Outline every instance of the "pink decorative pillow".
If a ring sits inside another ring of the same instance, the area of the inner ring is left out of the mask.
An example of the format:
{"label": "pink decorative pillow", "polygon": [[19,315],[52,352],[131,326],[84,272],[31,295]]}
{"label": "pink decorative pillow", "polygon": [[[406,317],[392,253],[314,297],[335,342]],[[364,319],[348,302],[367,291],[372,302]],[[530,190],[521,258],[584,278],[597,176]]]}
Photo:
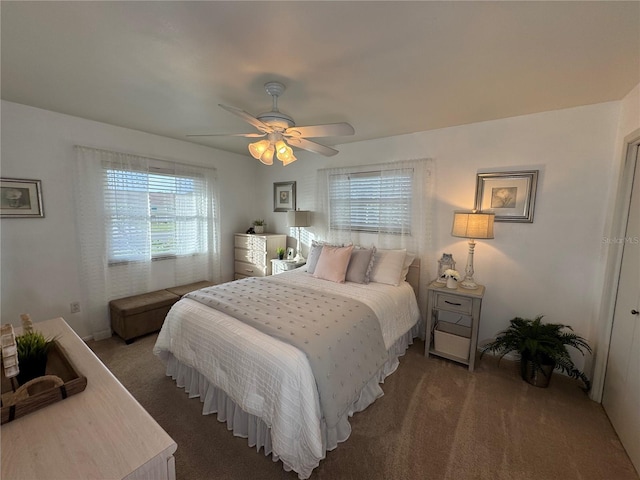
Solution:
{"label": "pink decorative pillow", "polygon": [[339,247],[324,245],[316,266],[313,277],[327,280],[338,283],[344,283],[347,270],[351,256],[353,246]]}

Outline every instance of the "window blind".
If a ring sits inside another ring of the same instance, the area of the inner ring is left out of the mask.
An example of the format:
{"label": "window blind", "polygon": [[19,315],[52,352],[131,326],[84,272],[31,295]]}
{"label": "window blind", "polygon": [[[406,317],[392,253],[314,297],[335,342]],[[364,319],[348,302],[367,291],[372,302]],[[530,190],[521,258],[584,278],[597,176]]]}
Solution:
{"label": "window blind", "polygon": [[205,178],[195,174],[188,175],[165,172],[160,169],[151,169],[147,172],[118,169],[108,164],[104,164],[104,192],[106,229],[108,240],[108,255],[110,263],[147,260],[206,253],[208,247],[207,234],[208,204]]}
{"label": "window blind", "polygon": [[409,168],[404,169],[384,170],[343,174],[337,174],[329,176],[329,194],[330,216],[329,221],[332,229],[337,229],[411,235],[413,169]]}

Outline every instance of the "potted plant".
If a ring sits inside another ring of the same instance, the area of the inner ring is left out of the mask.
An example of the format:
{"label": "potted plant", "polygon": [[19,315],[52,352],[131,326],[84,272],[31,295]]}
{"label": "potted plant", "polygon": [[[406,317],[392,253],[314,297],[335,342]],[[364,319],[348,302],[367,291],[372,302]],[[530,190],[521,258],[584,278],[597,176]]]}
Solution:
{"label": "potted plant", "polygon": [[285,249],[281,247],[278,247],[276,251],[279,260],[283,260],[285,252]]}
{"label": "potted plant", "polygon": [[257,219],[253,221],[254,230],[256,234],[260,234],[264,232],[265,221],[262,219]]}
{"label": "potted plant", "polygon": [[496,339],[483,347],[481,356],[488,351],[498,353],[501,360],[507,353],[514,352],[520,353],[520,372],[523,379],[534,386],[547,387],[553,370],[557,369],[565,373],[571,378],[580,379],[584,384],[584,390],[588,391],[592,385],[586,375],[576,367],[571,358],[567,346],[573,347],[584,355],[584,351],[591,353],[591,349],[585,339],[575,334],[570,326],[560,324],[542,323],[543,316],[539,315],[534,320],[517,317],[510,321],[510,326],[499,334]]}
{"label": "potted plant", "polygon": [[21,335],[16,337],[16,343],[19,367],[19,372],[17,376],[18,383],[22,385],[32,379],[45,375],[48,353],[54,343],[55,339],[46,339],[42,333],[35,331],[28,331]]}

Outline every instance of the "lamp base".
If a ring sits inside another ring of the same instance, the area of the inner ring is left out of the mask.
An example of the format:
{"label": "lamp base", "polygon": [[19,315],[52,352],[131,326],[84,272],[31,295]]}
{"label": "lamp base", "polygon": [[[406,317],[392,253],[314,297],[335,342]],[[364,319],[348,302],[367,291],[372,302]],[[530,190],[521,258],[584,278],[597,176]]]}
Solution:
{"label": "lamp base", "polygon": [[459,285],[461,288],[470,289],[477,289],[478,285],[474,282],[473,278],[466,277]]}
{"label": "lamp base", "polygon": [[297,263],[306,263],[306,260],[302,255],[298,254],[297,253],[293,260]]}

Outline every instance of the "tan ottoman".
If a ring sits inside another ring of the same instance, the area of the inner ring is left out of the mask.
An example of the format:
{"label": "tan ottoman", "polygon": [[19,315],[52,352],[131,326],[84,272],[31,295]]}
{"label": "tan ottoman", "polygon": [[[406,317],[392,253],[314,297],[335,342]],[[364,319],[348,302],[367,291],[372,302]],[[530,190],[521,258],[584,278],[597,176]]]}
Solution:
{"label": "tan ottoman", "polygon": [[164,320],[172,305],[179,300],[180,296],[165,290],[160,290],[110,301],[111,326],[114,332],[129,344],[137,337],[160,330],[163,324]]}
{"label": "tan ottoman", "polygon": [[166,290],[180,297],[190,292],[204,288],[215,285],[213,282],[205,281],[201,281],[185,285],[176,287],[168,288]]}

